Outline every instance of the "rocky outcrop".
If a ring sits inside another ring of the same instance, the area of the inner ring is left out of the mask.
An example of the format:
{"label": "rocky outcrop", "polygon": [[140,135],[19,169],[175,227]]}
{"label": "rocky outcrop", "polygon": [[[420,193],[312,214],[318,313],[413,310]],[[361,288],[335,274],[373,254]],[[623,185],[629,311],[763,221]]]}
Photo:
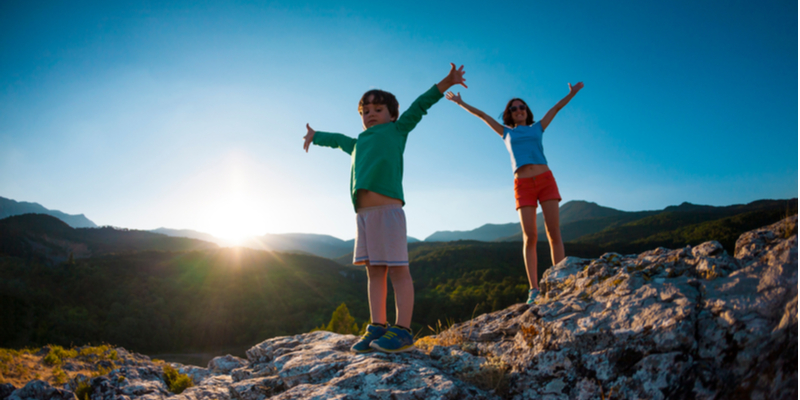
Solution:
{"label": "rocky outcrop", "polygon": [[[417,351],[395,355],[376,353],[359,356],[348,351],[356,336],[322,332],[269,339],[247,350],[247,360],[228,355],[211,360],[207,368],[172,364],[193,379],[194,386],[177,395],[170,393],[157,366],[148,362],[126,365],[91,381],[91,399],[143,399],[152,398],[240,400],[287,399],[713,399],[741,398],[764,399],[796,399],[798,394],[797,366],[798,266],[796,216],[741,236],[732,257],[716,241],[674,250],[660,248],[637,255],[606,254],[595,260],[568,258],[546,272],[537,304],[519,304],[451,327],[437,335],[419,340]],[[47,393],[48,398],[63,398],[63,390],[43,387],[39,380],[11,393],[12,398],[31,398],[26,393]]]}

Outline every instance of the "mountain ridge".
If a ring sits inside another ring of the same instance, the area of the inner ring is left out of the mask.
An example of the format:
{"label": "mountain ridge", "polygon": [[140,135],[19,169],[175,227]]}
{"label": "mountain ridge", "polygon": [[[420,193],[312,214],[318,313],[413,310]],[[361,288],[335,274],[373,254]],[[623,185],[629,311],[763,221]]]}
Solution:
{"label": "mountain ridge", "polygon": [[29,202],[21,202],[6,198],[0,196],[0,220],[12,216],[26,214],[44,214],[53,216],[61,220],[74,228],[93,228],[98,226],[94,222],[90,220],[83,214],[79,214],[75,215],[67,214],[57,210],[50,210],[37,203]]}

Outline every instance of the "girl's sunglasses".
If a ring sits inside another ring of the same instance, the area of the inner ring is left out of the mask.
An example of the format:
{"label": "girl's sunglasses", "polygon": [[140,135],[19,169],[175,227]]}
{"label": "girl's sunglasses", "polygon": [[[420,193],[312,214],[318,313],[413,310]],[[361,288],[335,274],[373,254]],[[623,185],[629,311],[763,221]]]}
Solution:
{"label": "girl's sunglasses", "polygon": [[512,106],[508,109],[512,112],[516,112],[518,110],[526,110],[526,106],[525,105],[521,105],[519,106]]}

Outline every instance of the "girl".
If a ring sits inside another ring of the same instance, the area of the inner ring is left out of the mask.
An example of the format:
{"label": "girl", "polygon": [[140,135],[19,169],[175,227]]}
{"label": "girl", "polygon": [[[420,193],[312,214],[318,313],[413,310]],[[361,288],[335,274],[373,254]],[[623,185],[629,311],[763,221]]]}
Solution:
{"label": "girl", "polygon": [[530,287],[527,303],[532,305],[539,293],[537,269],[536,246],[537,238],[536,215],[537,200],[541,205],[550,247],[553,266],[564,258],[564,249],[559,226],[559,202],[561,198],[558,189],[543,152],[542,139],[543,133],[559,110],[565,106],[583,87],[583,82],[578,82],[575,86],[569,85],[570,93],[548,111],[540,121],[533,123],[533,114],[522,99],[514,98],[508,102],[503,113],[503,126],[485,113],[469,105],[462,100],[460,94],[447,93],[446,98],[456,103],[469,112],[482,120],[503,139],[511,156],[516,204],[521,224],[524,243],[524,259]]}

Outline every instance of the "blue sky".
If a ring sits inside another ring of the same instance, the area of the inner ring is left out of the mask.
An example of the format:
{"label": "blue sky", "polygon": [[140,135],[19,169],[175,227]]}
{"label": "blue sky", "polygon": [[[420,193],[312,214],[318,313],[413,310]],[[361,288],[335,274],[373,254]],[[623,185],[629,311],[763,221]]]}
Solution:
{"label": "blue sky", "polygon": [[[745,203],[759,199],[798,196],[797,3],[788,1],[560,2],[513,2],[489,7],[480,3],[394,2],[348,3],[250,2],[46,2],[3,1],[0,12],[0,196],[39,204],[73,214],[82,213],[97,223],[145,230],[160,227],[195,229],[222,236],[293,232],[324,233],[347,239],[354,237],[354,218],[348,195],[349,159],[344,152],[318,147],[301,151],[306,122],[316,129],[356,136],[362,128],[356,105],[362,93],[376,87],[395,93],[402,109],[447,74],[450,61],[465,66],[468,89],[459,89],[465,101],[497,117],[510,97],[525,98],[537,119],[568,92],[567,82],[583,81],[586,87],[557,116],[544,135],[545,152],[565,200],[586,200],[625,211],[659,209],[685,201],[713,205]],[[421,239],[438,230],[469,230],[484,224],[516,222],[510,159],[501,140],[479,120],[443,98],[410,135],[406,150],[404,183],[409,234]]]}

